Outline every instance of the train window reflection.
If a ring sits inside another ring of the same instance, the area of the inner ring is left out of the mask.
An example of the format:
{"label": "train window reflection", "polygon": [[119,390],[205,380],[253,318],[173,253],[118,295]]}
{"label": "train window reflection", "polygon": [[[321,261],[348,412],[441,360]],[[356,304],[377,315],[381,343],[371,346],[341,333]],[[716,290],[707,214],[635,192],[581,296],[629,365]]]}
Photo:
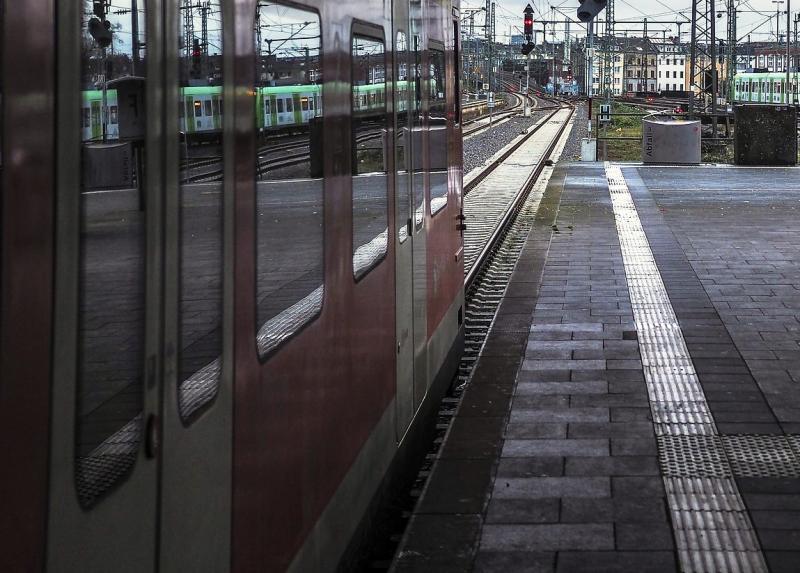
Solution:
{"label": "train window reflection", "polygon": [[257,3],[255,35],[256,69],[255,104],[258,137],[256,199],[257,262],[256,276],[257,345],[260,356],[265,357],[315,317],[321,311],[323,296],[323,105],[302,107],[301,100],[322,102],[321,25],[317,13],[274,2],[261,0]]}
{"label": "train window reflection", "polygon": [[356,278],[363,276],[384,257],[387,249],[388,233],[387,178],[386,152],[387,134],[385,49],[382,41],[354,34],[351,47],[352,93],[351,147],[353,151],[352,163],[353,247],[353,270]]}
{"label": "train window reflection", "polygon": [[77,324],[77,377],[78,381],[75,474],[79,500],[84,507],[89,507],[130,471],[135,462],[140,443],[143,388],[145,295],[145,246],[146,192],[143,155],[145,131],[145,82],[147,61],[144,0],[131,0],[129,11],[114,11],[109,4],[84,0],[83,5],[80,81],[82,126],[80,208],[79,292]]}
{"label": "train window reflection", "polygon": [[413,189],[415,229],[419,230],[423,227],[425,219],[425,212],[424,171],[422,137],[425,135],[422,108],[421,39],[416,33],[413,37],[413,62],[410,70],[412,85],[408,88],[412,90],[411,98],[412,108],[411,114],[412,122],[412,142],[410,160],[413,177]]}
{"label": "train window reflection", "polygon": [[447,205],[447,155],[448,151],[446,93],[445,59],[443,49],[431,48],[430,53],[428,88],[430,127],[429,133],[430,145],[430,163],[431,167],[430,182],[430,211],[433,216]]}
{"label": "train window reflection", "polygon": [[195,121],[180,118],[176,127],[181,141],[179,205],[180,244],[179,251],[179,337],[178,400],[179,412],[184,422],[189,421],[214,399],[217,393],[221,371],[223,295],[223,121],[220,104],[223,90],[222,15],[220,0],[213,0],[181,8],[179,60],[180,103],[193,99],[195,110]]}
{"label": "train window reflection", "polygon": [[397,220],[398,238],[401,243],[407,239],[410,231],[410,184],[408,162],[408,155],[411,148],[411,140],[409,114],[410,114],[409,87],[408,41],[406,33],[401,31],[396,35],[394,79],[395,77],[394,102],[396,121],[395,149]]}

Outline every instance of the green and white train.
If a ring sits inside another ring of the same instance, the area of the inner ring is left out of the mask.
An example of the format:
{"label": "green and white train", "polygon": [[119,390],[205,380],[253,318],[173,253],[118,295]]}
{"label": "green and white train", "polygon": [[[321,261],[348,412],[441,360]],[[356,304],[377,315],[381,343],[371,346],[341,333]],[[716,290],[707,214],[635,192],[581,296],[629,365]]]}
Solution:
{"label": "green and white train", "polygon": [[[308,124],[311,119],[322,115],[321,85],[315,84],[257,88],[256,93],[256,124],[260,131],[295,127]],[[216,86],[181,88],[179,111],[180,130],[185,133],[212,137],[219,134],[222,128],[223,102],[222,87]],[[82,141],[102,141],[102,90],[83,91],[82,130]],[[353,86],[353,108],[355,113],[384,108],[386,91],[383,83]],[[116,89],[109,89],[106,94],[108,116],[106,140],[115,140],[119,138],[119,113]],[[398,82],[398,89],[401,95],[399,112],[405,110],[404,101],[411,82]]]}
{"label": "green and white train", "polygon": [[745,103],[750,102],[757,103],[780,104],[794,103],[798,90],[798,73],[790,72],[790,82],[787,87],[787,81],[786,73],[774,72],[762,73],[740,73],[735,76],[734,83],[734,101],[738,103]]}

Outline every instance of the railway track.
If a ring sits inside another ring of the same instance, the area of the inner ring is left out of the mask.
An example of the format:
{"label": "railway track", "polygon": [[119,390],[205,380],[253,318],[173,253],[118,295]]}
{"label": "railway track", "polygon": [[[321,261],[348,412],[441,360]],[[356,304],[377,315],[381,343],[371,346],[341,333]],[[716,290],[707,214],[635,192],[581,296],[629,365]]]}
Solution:
{"label": "railway track", "polygon": [[397,502],[393,509],[393,515],[386,518],[394,529],[383,543],[379,552],[374,552],[367,567],[370,572],[388,570],[416,501],[424,488],[438,452],[458,408],[463,391],[468,383],[512,274],[535,218],[540,194],[531,195],[546,168],[553,164],[553,156],[563,147],[565,135],[574,115],[574,106],[563,103],[521,138],[502,151],[485,169],[486,173],[473,179],[476,183],[465,193],[464,206],[467,228],[464,235],[466,308],[465,313],[465,346],[458,373],[449,393],[442,401],[437,417],[436,435],[412,486]]}

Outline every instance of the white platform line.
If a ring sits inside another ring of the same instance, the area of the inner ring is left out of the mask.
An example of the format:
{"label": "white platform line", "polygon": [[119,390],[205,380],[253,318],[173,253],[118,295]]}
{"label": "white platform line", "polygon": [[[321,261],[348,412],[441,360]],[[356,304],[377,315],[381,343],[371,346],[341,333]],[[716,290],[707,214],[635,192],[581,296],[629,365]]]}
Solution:
{"label": "white platform line", "polygon": [[670,301],[621,168],[606,161],[605,168],[639,342],[639,346],[659,450],[659,458],[682,572],[764,572],[768,569],[752,524],[734,478],[715,424],[690,356],[676,315]]}

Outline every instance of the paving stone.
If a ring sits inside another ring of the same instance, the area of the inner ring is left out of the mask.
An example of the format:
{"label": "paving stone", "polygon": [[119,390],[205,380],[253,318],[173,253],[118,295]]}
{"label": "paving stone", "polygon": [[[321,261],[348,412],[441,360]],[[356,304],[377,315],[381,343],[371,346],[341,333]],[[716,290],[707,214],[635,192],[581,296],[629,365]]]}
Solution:
{"label": "paving stone", "polygon": [[522,364],[522,369],[527,370],[595,370],[604,369],[606,366],[606,360],[545,360],[525,359]]}
{"label": "paving stone", "polygon": [[503,457],[558,456],[609,456],[609,441],[605,439],[593,439],[562,439],[558,440],[548,439],[518,440],[506,440],[502,452]]}
{"label": "paving stone", "polygon": [[537,439],[562,439],[566,438],[567,430],[567,423],[535,423],[531,424],[511,422],[506,428],[506,439],[520,439],[524,440]]}
{"label": "paving stone", "polygon": [[564,551],[559,554],[557,573],[672,573],[678,570],[674,553],[666,551],[638,552],[624,552],[620,551],[610,552]]}
{"label": "paving stone", "polygon": [[669,523],[649,523],[647,527],[642,527],[641,523],[615,523],[616,543],[616,547],[620,550],[648,551],[657,550],[674,550],[675,546],[673,538],[673,533]]}
{"label": "paving stone", "polygon": [[603,394],[608,392],[608,383],[601,380],[591,380],[593,381],[575,382],[550,382],[528,383],[521,383],[517,385],[516,392],[519,395],[544,394]]}
{"label": "paving stone", "polygon": [[765,551],[764,554],[771,573],[797,573],[800,561],[800,551]]}
{"label": "paving stone", "polygon": [[498,479],[502,477],[507,478],[550,477],[559,476],[563,475],[564,465],[564,457],[531,457],[529,458],[502,458],[499,462],[496,475]]}
{"label": "paving stone", "polygon": [[668,522],[668,516],[665,499],[656,497],[636,497],[615,496],[603,498],[561,498],[561,521],[566,522],[588,523],[593,522]]}
{"label": "paving stone", "polygon": [[594,323],[567,323],[565,324],[534,324],[531,329],[535,332],[567,332],[571,333],[578,332],[602,332],[603,329],[602,324]]}
{"label": "paving stone", "polygon": [[544,477],[522,478],[504,478],[496,479],[494,486],[492,499],[527,499],[565,497],[607,497],[611,495],[609,477]]}
{"label": "paving stone", "polygon": [[759,528],[758,533],[762,548],[767,551],[773,550],[778,551],[800,551],[800,529],[787,530],[785,529],[775,529]]}
{"label": "paving stone", "polygon": [[590,406],[599,407],[648,407],[649,405],[646,389],[643,388],[637,392],[620,394],[592,395],[573,396],[570,402],[571,405],[577,407],[581,406],[586,407]]}
{"label": "paving stone", "polygon": [[514,408],[511,414],[510,421],[514,423],[534,423],[541,422],[550,423],[554,422],[559,423],[580,421],[593,422],[604,422],[609,420],[609,409],[602,407],[570,407],[566,408],[557,408],[523,409]]}
{"label": "paving stone", "polygon": [[526,550],[530,551],[555,550],[601,550],[614,548],[614,538],[613,527],[609,524],[549,524],[545,525],[486,525],[483,530],[481,540],[481,551],[515,551]]}
{"label": "paving stone", "polygon": [[568,408],[570,405],[570,395],[564,394],[533,394],[529,395],[516,395],[513,399],[513,408],[524,410],[530,409],[545,408],[549,407],[554,408]]}
{"label": "paving stone", "polygon": [[640,407],[618,407],[610,409],[611,422],[652,422],[652,413],[650,408],[646,406]]}
{"label": "paving stone", "polygon": [[623,438],[652,438],[654,434],[652,424],[648,422],[592,423],[570,423],[568,427],[568,437],[572,439],[588,438],[592,437]]}
{"label": "paving stone", "polygon": [[565,475],[578,476],[656,476],[660,475],[656,456],[610,456],[608,457],[566,457]]}
{"label": "paving stone", "polygon": [[559,515],[560,501],[556,498],[546,498],[542,499],[492,499],[489,505],[485,523],[553,523],[559,521]]}
{"label": "paving stone", "polygon": [[474,573],[550,573],[555,570],[556,552],[518,552],[504,551],[500,552],[490,551],[480,551],[475,562]]}
{"label": "paving stone", "polygon": [[614,496],[639,497],[664,497],[665,493],[662,479],[659,477],[612,477],[612,488]]}
{"label": "paving stone", "polygon": [[[743,498],[748,508],[752,513],[758,510],[768,510],[794,512],[800,511],[800,495],[784,494],[774,493],[776,494],[764,493],[743,493]],[[800,520],[797,524],[800,525]]]}

